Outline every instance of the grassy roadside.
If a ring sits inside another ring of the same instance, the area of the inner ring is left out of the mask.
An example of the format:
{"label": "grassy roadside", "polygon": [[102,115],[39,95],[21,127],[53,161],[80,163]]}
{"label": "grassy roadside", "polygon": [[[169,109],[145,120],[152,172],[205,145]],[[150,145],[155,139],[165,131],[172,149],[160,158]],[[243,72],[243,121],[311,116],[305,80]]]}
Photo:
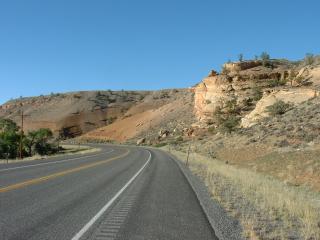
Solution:
{"label": "grassy roadside", "polygon": [[[43,156],[37,155],[30,157],[25,158],[22,160],[18,159],[11,159],[7,162],[10,163],[14,163],[19,162],[41,160],[46,159],[50,157],[64,156],[67,155],[84,154],[96,152],[101,151],[99,150],[101,149],[83,145],[78,146],[76,145],[62,144],[64,145],[61,145],[64,149],[59,152],[59,153],[48,156]],[[0,164],[8,163],[6,162],[8,161],[4,159],[0,159]]]}
{"label": "grassy roadside", "polygon": [[[213,197],[232,215],[241,221],[244,229],[244,236],[248,239],[311,239],[313,240],[320,239],[320,194],[302,187],[289,186],[282,182],[270,176],[261,174],[248,169],[240,168],[225,163],[221,161],[204,156],[197,153],[191,153],[189,159],[189,168],[204,181]],[[188,155],[180,149],[171,149],[169,150],[180,159],[185,160]],[[168,146],[162,148],[168,151]]]}

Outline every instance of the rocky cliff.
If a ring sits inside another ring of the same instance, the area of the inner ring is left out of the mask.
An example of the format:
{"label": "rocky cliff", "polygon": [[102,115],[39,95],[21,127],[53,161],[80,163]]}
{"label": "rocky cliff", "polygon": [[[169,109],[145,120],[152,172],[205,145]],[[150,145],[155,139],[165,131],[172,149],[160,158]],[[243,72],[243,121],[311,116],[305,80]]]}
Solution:
{"label": "rocky cliff", "polygon": [[302,67],[298,64],[283,60],[270,60],[267,64],[260,60],[230,63],[224,64],[220,74],[213,71],[197,85],[193,89],[195,96],[195,113],[200,123],[205,124],[214,124],[216,111],[225,111],[230,102],[234,103],[240,116],[244,118],[241,123],[243,127],[251,126],[256,121],[264,116],[263,112],[267,106],[272,104],[277,100],[291,101],[297,103],[302,102],[317,95],[318,84],[320,80],[318,75],[320,67]]}

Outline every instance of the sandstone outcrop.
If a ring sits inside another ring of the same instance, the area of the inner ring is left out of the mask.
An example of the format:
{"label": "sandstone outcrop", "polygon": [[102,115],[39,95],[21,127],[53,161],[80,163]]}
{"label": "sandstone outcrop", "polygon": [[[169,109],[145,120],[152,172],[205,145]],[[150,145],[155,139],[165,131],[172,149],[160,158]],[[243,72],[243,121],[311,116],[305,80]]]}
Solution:
{"label": "sandstone outcrop", "polygon": [[252,68],[263,65],[262,64],[262,62],[257,60],[255,61],[248,61],[238,62],[232,63],[234,62],[229,63],[225,63],[222,68],[229,72],[236,72]]}
{"label": "sandstone outcrop", "polygon": [[219,109],[223,109],[231,101],[235,101],[237,105],[241,106],[241,115],[246,115],[249,111],[253,110],[256,100],[258,100],[253,97],[255,89],[259,89],[262,92],[270,92],[276,89],[283,88],[283,85],[290,85],[290,72],[292,68],[287,62],[281,62],[280,60],[270,61],[269,66],[267,67],[262,65],[262,61],[256,60],[258,61],[250,61],[231,63],[227,63],[223,66],[223,70],[221,74],[213,71],[197,85],[193,89],[195,96],[195,114],[200,122],[209,123],[213,121],[215,112]]}
{"label": "sandstone outcrop", "polygon": [[145,143],[146,139],[147,138],[140,138],[142,139],[138,139],[136,143],[136,145],[140,145],[144,143]]}

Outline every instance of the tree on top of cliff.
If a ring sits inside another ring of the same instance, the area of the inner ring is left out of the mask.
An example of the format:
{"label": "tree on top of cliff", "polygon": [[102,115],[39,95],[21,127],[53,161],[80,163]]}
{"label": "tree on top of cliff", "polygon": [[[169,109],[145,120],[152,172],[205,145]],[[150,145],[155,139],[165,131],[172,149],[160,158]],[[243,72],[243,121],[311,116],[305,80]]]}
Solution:
{"label": "tree on top of cliff", "polygon": [[241,52],[238,56],[239,63],[240,62],[242,62],[244,58],[243,54]]}
{"label": "tree on top of cliff", "polygon": [[266,66],[268,62],[270,59],[270,55],[266,52],[262,52],[260,56],[260,57],[262,61],[263,66]]}

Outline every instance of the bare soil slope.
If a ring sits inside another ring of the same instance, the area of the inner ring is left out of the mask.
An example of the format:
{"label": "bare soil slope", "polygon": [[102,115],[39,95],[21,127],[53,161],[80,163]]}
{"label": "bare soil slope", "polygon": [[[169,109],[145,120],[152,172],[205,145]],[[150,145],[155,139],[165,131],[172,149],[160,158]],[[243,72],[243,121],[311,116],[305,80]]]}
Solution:
{"label": "bare soil slope", "polygon": [[82,139],[87,140],[91,140],[98,139],[108,141],[126,142],[131,141],[135,142],[139,138],[157,141],[157,139],[159,132],[164,131],[169,135],[172,131],[181,131],[186,127],[191,125],[195,121],[195,117],[193,113],[193,93],[185,89],[180,89],[178,90],[164,90],[153,93],[147,96],[139,103],[135,105],[126,112],[124,116],[113,123],[109,125],[92,131],[82,136]]}

